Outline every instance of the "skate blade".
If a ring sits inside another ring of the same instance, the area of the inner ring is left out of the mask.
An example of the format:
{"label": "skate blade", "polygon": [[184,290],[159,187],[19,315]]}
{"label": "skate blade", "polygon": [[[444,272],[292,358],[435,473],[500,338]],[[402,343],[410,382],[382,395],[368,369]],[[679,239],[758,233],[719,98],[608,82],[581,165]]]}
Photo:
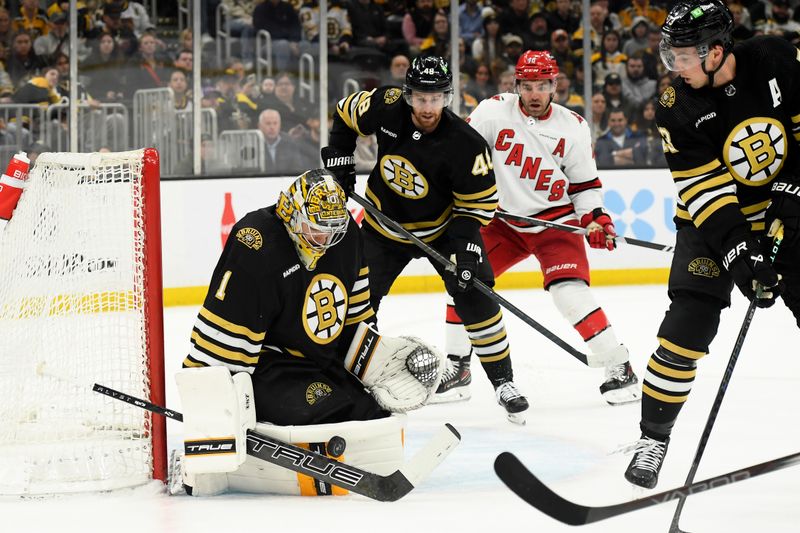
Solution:
{"label": "skate blade", "polygon": [[460,402],[469,400],[471,397],[471,393],[468,387],[458,387],[440,394],[433,394],[427,403],[430,404],[439,404]]}
{"label": "skate blade", "polygon": [[602,394],[604,400],[610,405],[614,406],[637,402],[641,401],[641,390],[639,384],[637,383],[623,388],[607,391]]}
{"label": "skate blade", "polygon": [[507,417],[509,421],[517,425],[522,425],[520,426],[526,425],[526,420],[525,411],[515,413],[507,413]]}

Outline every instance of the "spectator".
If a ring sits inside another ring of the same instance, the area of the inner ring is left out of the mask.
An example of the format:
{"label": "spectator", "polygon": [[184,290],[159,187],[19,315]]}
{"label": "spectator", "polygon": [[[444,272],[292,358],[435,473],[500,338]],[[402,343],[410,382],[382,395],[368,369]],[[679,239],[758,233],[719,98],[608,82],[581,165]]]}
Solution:
{"label": "spectator", "polygon": [[620,2],[617,0],[614,1],[614,7],[612,11],[609,0],[593,0],[591,4],[596,4],[602,7],[604,14],[604,20],[603,24],[605,29],[601,34],[601,35],[607,31],[612,29],[621,32],[624,30],[617,12],[621,6],[627,5],[627,0]]}
{"label": "spectator", "polygon": [[768,6],[767,19],[756,25],[756,30],[764,34],[770,34],[784,37],[792,34],[796,35],[800,30],[800,22],[791,19],[793,12],[790,6],[789,0],[773,0]]}
{"label": "spectator", "polygon": [[516,65],[517,62],[523,50],[523,41],[520,36],[513,34],[504,34],[502,40],[504,47],[502,58],[507,64]]}
{"label": "spectator", "polygon": [[466,89],[468,93],[473,95],[478,102],[497,94],[497,89],[491,81],[491,73],[488,65],[481,63],[476,67],[474,78],[471,79]]}
{"label": "spectator", "polygon": [[250,74],[246,78],[241,86],[241,90],[236,95],[236,103],[239,113],[240,119],[240,129],[251,129],[257,124],[258,118],[258,104],[260,91],[254,74]]}
{"label": "spectator", "polygon": [[10,46],[12,41],[13,32],[11,22],[11,17],[9,12],[5,7],[0,7],[0,41],[6,46]]}
{"label": "spectator", "polygon": [[31,34],[26,30],[21,30],[13,37],[12,48],[7,66],[7,71],[13,84],[16,88],[20,82],[33,75],[47,64],[33,50]]}
{"label": "spectator", "polygon": [[[339,4],[339,0],[333,0],[329,2],[326,26],[328,30],[328,48],[329,60],[343,60],[351,46],[353,37],[351,24],[346,10]],[[303,40],[307,43],[315,43],[319,41],[320,25],[320,14],[317,0],[312,0],[299,9],[299,18],[301,22]],[[308,47],[308,52],[316,56],[318,52],[318,46]]]}
{"label": "spectator", "polygon": [[733,17],[734,26],[731,34],[735,42],[740,42],[748,39],[755,35],[755,32],[749,22],[749,13],[747,13],[747,9],[739,2],[734,0],[727,3]]}
{"label": "spectator", "polygon": [[228,7],[228,12],[230,19],[230,26],[229,30],[231,35],[240,39],[241,52],[241,56],[249,71],[254,61],[254,40],[255,32],[253,24],[253,15],[258,0],[222,0],[222,4]]}
{"label": "spectator", "polygon": [[556,29],[551,36],[551,47],[550,52],[558,64],[560,72],[564,72],[570,79],[574,78],[576,67],[582,60],[574,54],[569,44],[569,35],[564,29]]}
{"label": "spectator", "polygon": [[571,79],[563,72],[559,71],[556,77],[556,90],[554,96],[553,101],[582,116],[584,115],[585,109],[585,103],[583,97],[575,93],[571,88]]}
{"label": "spectator", "polygon": [[32,169],[37,159],[40,154],[51,151],[50,147],[42,142],[36,141],[29,145],[26,151],[28,157],[30,161],[30,166]]}
{"label": "spectator", "polygon": [[483,35],[483,23],[482,10],[477,0],[465,0],[467,1],[459,6],[459,27],[460,37],[464,39],[466,46],[471,49],[474,41]]}
{"label": "spectator", "polygon": [[644,65],[641,51],[634,56],[629,58],[626,64],[625,71],[625,75],[622,80],[622,94],[627,103],[638,108],[646,101],[652,99],[656,91],[656,81],[645,76]]}
{"label": "spectator", "polygon": [[[213,174],[218,173],[223,170],[229,171],[229,169],[223,169],[221,159],[217,153],[216,144],[213,139],[209,134],[201,134],[200,154],[201,164],[201,175]],[[177,163],[173,173],[179,176],[189,176],[193,174],[193,155],[190,149],[186,157]]]}
{"label": "spectator", "polygon": [[111,33],[103,32],[95,42],[91,53],[81,66],[81,73],[87,76],[89,80],[88,85],[95,97],[103,103],[120,103],[123,98],[123,82],[120,78],[120,70],[123,64],[123,60],[116,43]]}
{"label": "spectator", "polygon": [[232,69],[226,69],[221,77],[216,81],[215,90],[212,94],[215,98],[214,108],[217,114],[219,127],[221,131],[243,129],[240,127],[242,117],[238,107],[237,98],[240,88],[237,74]]}
{"label": "spectator", "polygon": [[277,75],[275,79],[275,88],[274,97],[267,102],[266,107],[277,110],[281,117],[282,124],[286,132],[298,124],[305,124],[308,119],[314,115],[312,107],[308,102],[303,99],[299,98],[296,92],[296,85],[293,76],[285,71]]}
{"label": "spectator", "polygon": [[45,69],[43,76],[32,77],[29,81],[21,86],[14,94],[12,98],[15,103],[28,104],[38,104],[46,107],[52,104],[60,103],[61,98],[56,90],[59,79],[59,75],[58,70],[54,67],[50,67]]}
{"label": "spectator", "polygon": [[49,27],[47,19],[44,13],[39,7],[39,0],[21,0],[19,11],[20,15],[12,20],[12,30],[16,33],[22,30],[26,30],[33,39],[41,35],[46,35],[49,31]]}
{"label": "spectator", "polygon": [[543,12],[535,13],[530,17],[528,31],[523,34],[523,41],[526,50],[539,50],[546,51],[550,49],[551,41],[548,20]]}
{"label": "spectator", "polygon": [[500,73],[498,77],[498,93],[513,93],[515,89],[515,75],[513,71],[505,71]]}
{"label": "spectator", "polygon": [[253,26],[255,33],[264,30],[269,31],[272,41],[272,46],[274,65],[277,71],[287,70],[293,67],[300,54],[299,43],[301,39],[301,27],[298,15],[291,3],[281,0],[266,0],[256,6],[253,15]]}
{"label": "spectator", "polygon": [[530,11],[529,0],[509,0],[508,4],[508,8],[501,11],[498,17],[500,25],[500,31],[502,35],[510,34],[514,34],[522,37],[530,31]]}
{"label": "spectator", "polygon": [[595,149],[598,166],[605,168],[637,166],[642,166],[646,164],[647,147],[644,138],[628,129],[628,120],[623,110],[611,108],[608,118],[609,131],[604,135],[598,138]]}
{"label": "spectator", "polygon": [[[37,37],[34,41],[34,50],[38,56],[42,57],[45,61],[50,62],[61,52],[67,53],[69,49],[68,18],[68,14],[59,10],[53,12],[48,23],[50,30],[47,34]],[[91,48],[86,45],[83,39],[78,39],[78,57],[79,61],[85,59],[91,52]]]}
{"label": "spectator", "polygon": [[402,87],[405,81],[406,72],[410,66],[410,59],[406,56],[401,54],[393,57],[390,63],[387,77],[383,81],[383,85],[390,85]]}
{"label": "spectator", "polygon": [[607,104],[610,109],[622,109],[626,114],[626,116],[633,116],[633,111],[632,106],[626,100],[622,92],[622,77],[615,73],[611,73],[606,76],[604,85],[603,86],[603,93],[606,99]]}
{"label": "spectator", "polygon": [[422,55],[433,55],[443,57],[449,56],[450,33],[450,27],[448,15],[442,10],[438,10],[434,15],[432,32],[421,42],[419,48]]}
{"label": "spectator", "polygon": [[433,20],[435,11],[434,6],[434,0],[415,0],[415,4],[404,17],[402,23],[402,33],[412,55],[415,56],[419,53],[420,45],[423,41],[433,30]]}
{"label": "spectator", "polygon": [[100,14],[101,20],[90,30],[88,30],[86,35],[87,39],[92,40],[99,38],[102,33],[110,33],[116,39],[120,34],[123,28],[121,18],[123,7],[121,3],[113,0],[102,5]]}
{"label": "spectator", "polygon": [[672,74],[668,73],[659,77],[658,81],[657,90],[657,95],[660,96],[664,91],[668,87],[671,85],[673,79]]}
{"label": "spectator", "polygon": [[596,143],[597,139],[605,134],[608,129],[608,110],[605,97],[602,92],[595,92],[592,97],[591,104],[591,109],[592,113],[590,119],[590,127],[593,143]]}
{"label": "spectator", "polygon": [[172,70],[169,77],[168,86],[172,91],[176,110],[190,111],[192,108],[192,94],[188,84],[187,75],[184,70],[176,68]]}
{"label": "spectator", "polygon": [[288,132],[290,136],[299,147],[302,168],[315,168],[320,166],[320,122],[318,117],[312,117],[307,120],[305,125],[297,125]]}
{"label": "spectator", "polygon": [[604,80],[609,74],[614,73],[621,76],[624,72],[627,58],[620,50],[620,36],[618,32],[610,29],[603,37],[601,50],[592,57],[594,81]]}
{"label": "spectator", "polygon": [[[597,1],[591,4],[589,12],[590,32],[590,40],[593,51],[599,51],[602,45],[602,37],[608,31],[613,29],[610,24],[607,24],[607,18],[608,10]],[[583,28],[579,27],[572,35],[572,42],[571,47],[578,52],[579,55],[583,53]]]}
{"label": "spectator", "polygon": [[667,167],[660,135],[655,119],[656,109],[656,99],[650,99],[644,103],[639,113],[637,113],[631,129],[644,138],[646,145],[646,165],[652,167]]}
{"label": "spectator", "polygon": [[640,16],[635,18],[630,32],[631,36],[624,44],[622,51],[626,56],[630,57],[640,50],[645,50],[651,45],[648,41],[648,32],[650,28],[650,24],[647,18],[642,16]]}
{"label": "spectator", "polygon": [[193,53],[191,50],[183,49],[179,51],[173,65],[174,67],[183,70],[189,77],[193,71]]}
{"label": "spectator", "polygon": [[483,29],[483,35],[474,41],[471,49],[473,58],[479,63],[491,64],[494,60],[502,55],[504,48],[500,34],[500,26],[494,10],[488,6],[482,9]]}
{"label": "spectator", "polygon": [[263,109],[267,107],[266,105],[262,105],[262,102],[272,99],[274,100],[275,82],[274,78],[268,77],[262,78],[261,84],[259,88],[258,102],[258,108]]}
{"label": "spectator", "polygon": [[555,10],[547,13],[548,27],[552,30],[563,30],[568,34],[575,32],[580,25],[580,19],[573,13],[571,0],[556,0],[555,5]]}
{"label": "spectator", "polygon": [[647,37],[648,43],[647,49],[642,50],[643,54],[642,58],[645,66],[645,74],[648,78],[657,79],[663,74],[667,72],[666,68],[660,58],[659,48],[661,39],[661,29],[652,27],[648,31]]}
{"label": "spectator", "polygon": [[5,69],[4,62],[0,61],[0,103],[7,103],[10,98],[14,92],[14,86],[9,75],[8,74]]}
{"label": "spectator", "polygon": [[127,26],[133,31],[137,38],[140,38],[144,33],[153,31],[156,27],[151,21],[146,9],[141,3],[131,0],[126,0],[122,3],[125,8],[121,13],[120,17]]}
{"label": "spectator", "polygon": [[127,71],[126,84],[127,95],[132,96],[136,90],[158,88],[166,86],[168,79],[167,69],[169,65],[168,61],[157,53],[157,43],[154,35],[146,32],[139,41],[139,53],[131,58]]}
{"label": "spectator", "polygon": [[619,15],[620,21],[624,30],[630,32],[635,18],[642,16],[648,19],[654,25],[659,27],[662,26],[666,18],[666,10],[659,6],[651,4],[650,0],[633,0],[630,6],[619,11]]}
{"label": "spectator", "polygon": [[463,118],[467,118],[478,105],[479,101],[469,90],[470,78],[468,74],[461,72],[459,78],[459,92],[461,100],[461,105],[460,116]]}
{"label": "spectator", "polygon": [[258,128],[264,136],[266,148],[266,165],[267,173],[273,175],[293,175],[299,173],[302,166],[299,149],[292,139],[285,133],[281,132],[281,114],[275,109],[265,109],[259,116]]}

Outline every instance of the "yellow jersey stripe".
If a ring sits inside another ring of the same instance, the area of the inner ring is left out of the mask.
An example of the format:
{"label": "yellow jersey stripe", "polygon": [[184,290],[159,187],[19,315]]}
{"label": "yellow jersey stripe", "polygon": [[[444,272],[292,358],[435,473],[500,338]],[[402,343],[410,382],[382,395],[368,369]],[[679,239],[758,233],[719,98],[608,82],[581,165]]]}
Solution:
{"label": "yellow jersey stripe", "polygon": [[222,318],[213,313],[204,307],[202,307],[199,312],[200,315],[210,322],[216,325],[226,332],[243,335],[255,343],[260,343],[264,340],[266,332],[255,332],[244,326],[237,325]]}

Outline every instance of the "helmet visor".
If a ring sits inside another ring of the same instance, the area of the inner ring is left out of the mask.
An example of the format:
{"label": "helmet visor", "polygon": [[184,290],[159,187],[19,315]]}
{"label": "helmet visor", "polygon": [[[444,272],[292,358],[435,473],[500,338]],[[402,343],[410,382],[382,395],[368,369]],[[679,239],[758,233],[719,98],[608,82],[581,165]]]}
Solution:
{"label": "helmet visor", "polygon": [[442,109],[449,106],[452,102],[453,96],[453,91],[443,91],[429,92],[412,89],[404,91],[404,98],[407,104],[413,108],[418,109]]}
{"label": "helmet visor", "polygon": [[708,54],[709,48],[707,44],[685,47],[674,47],[666,43],[666,40],[661,40],[659,47],[660,56],[663,63],[668,70],[675,72],[681,72],[700,65]]}

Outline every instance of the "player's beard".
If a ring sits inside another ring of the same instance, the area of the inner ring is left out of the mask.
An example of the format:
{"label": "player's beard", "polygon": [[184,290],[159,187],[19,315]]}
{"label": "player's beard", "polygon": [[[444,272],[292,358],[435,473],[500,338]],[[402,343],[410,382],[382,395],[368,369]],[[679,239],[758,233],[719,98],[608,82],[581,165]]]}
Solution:
{"label": "player's beard", "polygon": [[545,99],[532,99],[527,102],[523,101],[523,109],[530,117],[538,118],[546,114],[553,100],[553,95],[551,94]]}
{"label": "player's beard", "polygon": [[443,109],[438,112],[439,113],[433,111],[424,113],[417,112],[416,110],[412,110],[412,116],[417,127],[425,133],[431,133],[438,125],[442,117]]}

